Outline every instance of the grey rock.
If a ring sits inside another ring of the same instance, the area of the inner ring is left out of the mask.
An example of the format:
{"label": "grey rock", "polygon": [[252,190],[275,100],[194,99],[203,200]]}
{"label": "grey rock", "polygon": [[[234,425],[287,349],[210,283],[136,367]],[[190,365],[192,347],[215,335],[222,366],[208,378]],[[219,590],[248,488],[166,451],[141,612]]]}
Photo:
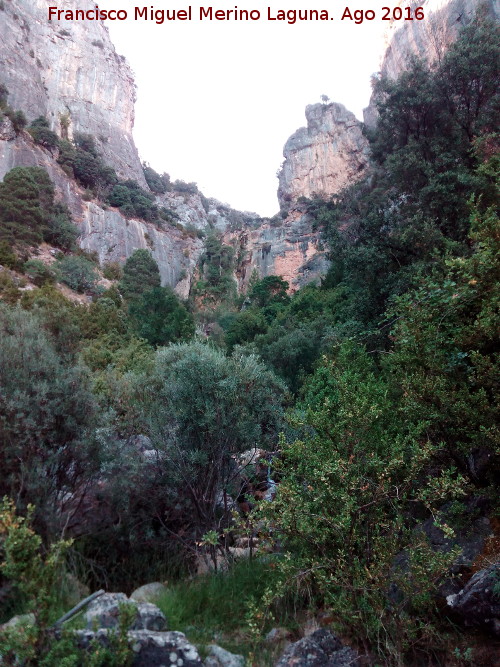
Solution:
{"label": "grey rock", "polygon": [[500,564],[496,563],[476,573],[459,593],[447,596],[447,604],[462,621],[465,626],[485,629],[500,637]]}
{"label": "grey rock", "polygon": [[285,160],[278,176],[279,180],[278,197],[282,209],[287,208],[301,197],[311,198],[315,196],[328,197],[337,193],[363,176],[367,167],[369,158],[368,141],[362,132],[362,126],[355,116],[340,103],[310,105],[306,107],[307,126],[299,129],[288,139],[283,150]]}
{"label": "grey rock", "polygon": [[292,633],[286,628],[281,627],[277,627],[272,629],[265,635],[265,641],[271,643],[289,639]]}
{"label": "grey rock", "polygon": [[130,597],[133,600],[137,602],[144,603],[148,602],[151,603],[158,599],[162,595],[168,591],[167,587],[162,582],[153,582],[144,585],[134,590]]}
{"label": "grey rock", "polygon": [[16,134],[10,119],[6,116],[0,117],[0,140],[7,141],[11,141],[16,138]]}
{"label": "grey rock", "polygon": [[21,627],[32,626],[35,624],[35,617],[33,613],[26,614],[13,616],[7,623],[0,625],[0,630],[4,630],[11,629],[21,626]]}
{"label": "grey rock", "polygon": [[[169,632],[157,632],[146,630],[128,631],[128,643],[134,653],[133,667],[202,667],[203,663],[200,658],[196,647],[189,643],[183,633],[173,631]],[[109,629],[101,629],[95,632],[87,630],[76,632],[78,646],[86,649],[95,640],[105,646],[109,644]]]}
{"label": "grey rock", "polygon": [[88,629],[99,628],[115,628],[118,626],[120,613],[120,606],[126,604],[131,604],[136,607],[137,612],[136,617],[131,626],[131,630],[144,630],[161,631],[166,630],[167,622],[165,617],[158,607],[153,604],[144,602],[137,602],[128,598],[124,593],[108,593],[101,596],[89,604],[84,616]]}
{"label": "grey rock", "polygon": [[308,636],[290,645],[275,665],[276,667],[356,667],[360,664],[359,657],[356,651],[348,647],[344,647],[339,639],[329,631],[325,629],[320,629]]}
{"label": "grey rock", "polygon": [[[104,24],[99,21],[76,21],[69,23],[47,20],[47,3],[43,0],[12,0],[4,3],[0,25],[0,69],[2,82],[9,90],[9,103],[12,108],[23,110],[29,121],[41,115],[45,116],[56,133],[62,135],[61,116],[66,114],[69,118],[68,137],[72,137],[75,132],[89,133],[95,137],[100,151],[122,178],[135,178],[141,185],[146,186],[139,156],[132,137],[134,118],[135,86],[131,70],[124,58],[117,54]],[[77,7],[83,9],[94,8],[94,0],[82,0]],[[75,2],[59,3],[66,9],[76,9]]]}
{"label": "grey rock", "polygon": [[[409,68],[412,56],[416,56],[431,63],[441,58],[448,47],[456,38],[461,27],[468,24],[474,16],[476,10],[481,5],[491,16],[499,18],[500,14],[500,3],[496,0],[488,0],[484,2],[477,0],[436,0],[432,2],[421,3],[425,12],[425,20],[401,21],[389,21],[384,40],[387,46],[383,55],[380,69],[382,75],[395,80],[401,73]],[[376,124],[378,116],[376,105],[376,96],[372,95],[369,106],[364,110],[364,121],[368,127],[373,128]]]}
{"label": "grey rock", "polygon": [[244,667],[245,663],[245,658],[240,655],[234,654],[214,644],[208,647],[209,651],[209,655],[205,661],[205,667]]}

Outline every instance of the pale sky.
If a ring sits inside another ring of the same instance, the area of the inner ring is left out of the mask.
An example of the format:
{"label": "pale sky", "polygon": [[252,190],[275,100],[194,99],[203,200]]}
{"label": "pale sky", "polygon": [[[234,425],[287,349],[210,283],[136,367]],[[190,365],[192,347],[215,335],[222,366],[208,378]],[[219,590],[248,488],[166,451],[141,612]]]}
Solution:
{"label": "pale sky", "polygon": [[[319,102],[322,93],[343,104],[360,118],[370,96],[370,75],[378,70],[382,48],[382,31],[389,22],[381,21],[380,7],[374,21],[359,24],[339,18],[347,5],[333,0],[323,6],[289,0],[281,5],[285,10],[304,8],[327,9],[334,20],[298,22],[292,25],[284,21],[268,21],[267,5],[259,1],[237,5],[227,2],[212,6],[216,9],[259,9],[262,17],[259,21],[199,21],[199,4],[192,4],[193,21],[172,21],[159,25],[152,21],[134,21],[134,5],[144,6],[129,0],[101,0],[100,8],[126,8],[129,14],[127,21],[106,22],[118,52],[126,56],[135,74],[138,95],[134,135],[141,157],[159,172],[168,172],[172,178],[196,182],[206,196],[217,198],[237,209],[272,215],[278,211],[276,173],[282,161],[283,144],[294,131],[305,124],[305,105]],[[159,1],[153,7],[157,9],[185,9],[188,4]],[[358,0],[352,8],[375,8],[371,0]],[[277,16],[280,3],[271,6],[271,15]]]}

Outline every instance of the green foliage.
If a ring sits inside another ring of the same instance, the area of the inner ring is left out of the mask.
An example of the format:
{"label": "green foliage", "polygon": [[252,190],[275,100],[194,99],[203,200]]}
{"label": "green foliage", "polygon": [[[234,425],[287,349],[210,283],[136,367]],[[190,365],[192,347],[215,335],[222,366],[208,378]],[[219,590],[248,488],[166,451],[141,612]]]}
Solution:
{"label": "green foliage", "polygon": [[15,498],[19,508],[25,508],[30,503],[37,503],[36,525],[43,527],[44,534],[57,529],[60,521],[64,521],[64,498],[81,483],[91,477],[98,462],[91,430],[95,423],[94,400],[90,393],[86,374],[82,368],[64,363],[37,317],[19,308],[12,308],[2,305],[0,311],[0,437],[2,444],[0,452],[0,494]]}
{"label": "green foliage", "polygon": [[121,294],[127,299],[131,300],[139,297],[152,288],[161,286],[161,280],[158,266],[150,252],[144,249],[138,249],[133,252],[126,262],[123,268],[123,277],[119,285]]}
{"label": "green foliage", "polygon": [[14,131],[18,134],[25,128],[27,124],[27,120],[25,114],[20,110],[14,111],[8,107],[3,110],[4,114],[11,120],[13,127]]}
{"label": "green foliage", "polygon": [[0,235],[9,245],[22,244],[37,244],[44,240],[64,249],[72,249],[78,235],[78,231],[71,221],[69,211],[65,206],[54,202],[54,187],[46,171],[38,167],[17,167],[8,172],[0,186]]}
{"label": "green foliage", "polygon": [[0,631],[0,643],[2,654],[2,664],[11,667],[21,664],[27,667],[126,667],[132,663],[133,654],[128,645],[127,631],[136,613],[122,608],[118,631],[109,635],[109,645],[104,647],[95,642],[85,651],[78,649],[72,631],[64,631],[57,636],[50,624],[56,620],[58,611],[56,593],[60,586],[64,570],[65,555],[71,545],[71,540],[61,540],[51,545],[43,556],[42,540],[31,527],[33,508],[29,506],[26,519],[16,515],[14,502],[4,499],[0,506],[0,554],[2,558],[0,571],[26,601],[26,610],[34,614],[34,623],[21,624]]}
{"label": "green foliage", "polygon": [[126,180],[114,185],[108,196],[107,201],[110,205],[120,208],[121,212],[130,217],[138,217],[148,221],[152,221],[158,218],[159,212],[154,200],[154,196],[144,190],[134,180]]}
{"label": "green foliage", "polygon": [[199,262],[202,279],[196,286],[195,295],[200,295],[206,304],[213,304],[219,302],[226,302],[234,300],[236,293],[236,284],[233,277],[235,253],[234,248],[223,244],[220,238],[214,233],[210,233],[205,240],[205,247],[204,252],[200,258]]}
{"label": "green foliage", "polygon": [[123,270],[121,265],[117,262],[106,262],[102,268],[104,278],[111,280],[120,280],[123,276]]}
{"label": "green foliage", "polygon": [[[185,632],[190,636],[194,635],[202,641],[213,638],[214,633],[228,634],[244,627],[248,606],[251,601],[259,598],[271,582],[277,578],[274,563],[267,563],[260,559],[238,561],[226,572],[218,572],[188,580],[169,586],[168,591],[158,599],[157,604],[169,620],[169,626],[174,630]],[[281,625],[287,618],[280,618]]]}
{"label": "green foliage", "polygon": [[[422,280],[420,287],[402,296],[391,314],[397,321],[393,330],[394,350],[388,366],[401,383],[405,397],[405,409],[410,419],[426,419],[428,432],[433,441],[440,444],[440,456],[454,464],[474,482],[482,486],[493,481],[499,470],[498,447],[500,440],[497,419],[497,408],[500,389],[499,383],[500,279],[500,228],[498,217],[492,209],[482,213],[476,209],[473,213],[471,239],[475,249],[470,257],[447,260],[445,275],[438,274]],[[474,459],[480,453],[491,458],[487,470],[482,472],[475,469]]]}
{"label": "green foliage", "polygon": [[24,272],[35,285],[41,286],[47,283],[53,283],[55,280],[55,274],[48,266],[41,261],[36,259],[32,259],[24,264]]}
{"label": "green foliage", "polygon": [[98,277],[93,263],[84,257],[73,255],[69,255],[59,258],[54,266],[58,279],[72,289],[81,293],[93,290]]}
{"label": "green foliage", "polygon": [[173,345],[157,352],[155,370],[149,378],[143,378],[138,397],[146,431],[159,451],[171,478],[171,490],[176,488],[186,496],[191,512],[190,520],[198,532],[198,536],[215,527],[218,512],[217,499],[221,489],[227,489],[234,472],[233,455],[256,445],[272,448],[282,421],[285,396],[284,386],[267,368],[254,357],[235,354],[227,358],[222,352],[199,343]]}
{"label": "green foliage", "polygon": [[64,250],[74,250],[79,233],[78,230],[71,220],[71,216],[67,207],[57,202],[52,208],[51,212],[48,217],[44,236],[44,240]]}
{"label": "green foliage", "polygon": [[18,243],[38,244],[43,240],[48,216],[53,202],[53,187],[47,174],[43,169],[36,167],[16,167],[6,174],[4,181],[0,185],[0,233],[4,240],[11,244]]}
{"label": "green foliage", "polygon": [[178,342],[187,340],[193,336],[195,330],[193,317],[187,310],[173,291],[167,287],[156,287],[143,293],[140,298],[133,301],[130,305],[130,315],[134,323],[138,335],[151,345],[157,347],[173,342]]}
{"label": "green foliage", "polygon": [[168,174],[159,175],[156,171],[151,168],[147,163],[143,163],[143,168],[144,176],[149,187],[154,193],[159,194],[163,194],[170,190],[171,190],[170,178]]}
{"label": "green foliage", "polygon": [[54,149],[58,147],[59,139],[56,133],[51,130],[48,120],[44,117],[40,116],[31,123],[28,130],[36,143],[50,150]]}
{"label": "green foliage", "polygon": [[17,267],[19,263],[18,259],[16,255],[12,250],[8,242],[6,241],[0,241],[0,265],[13,269]]}
{"label": "green foliage", "polygon": [[[464,480],[452,469],[428,481],[422,472],[433,451],[419,424],[405,425],[385,379],[380,376],[363,350],[348,346],[341,349],[334,361],[325,361],[307,383],[303,401],[298,408],[293,424],[303,430],[303,437],[283,448],[283,458],[277,469],[282,479],[275,502],[261,505],[254,517],[268,526],[268,538],[283,545],[284,553],[279,563],[280,584],[269,589],[263,598],[266,604],[296,587],[308,594],[312,602],[330,608],[338,631],[353,633],[359,640],[365,638],[385,656],[386,664],[397,662],[410,647],[426,640],[433,613],[432,591],[439,576],[445,573],[455,554],[435,554],[421,531],[414,530],[414,513],[418,504],[432,510],[432,503],[463,494]],[[400,597],[388,598],[390,588],[400,591]],[[428,487],[432,487],[435,494],[427,494]]]}

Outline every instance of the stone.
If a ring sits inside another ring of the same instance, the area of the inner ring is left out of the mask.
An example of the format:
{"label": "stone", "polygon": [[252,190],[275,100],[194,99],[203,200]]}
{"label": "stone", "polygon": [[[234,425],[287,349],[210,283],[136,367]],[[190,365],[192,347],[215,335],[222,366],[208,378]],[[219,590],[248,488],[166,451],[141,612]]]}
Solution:
{"label": "stone", "polygon": [[496,563],[487,568],[475,573],[466,585],[459,593],[447,596],[447,604],[461,620],[465,626],[479,628],[489,631],[500,637],[500,564]]}
{"label": "stone", "polygon": [[209,654],[205,662],[205,667],[245,667],[245,658],[240,655],[234,654],[224,649],[217,645],[213,644],[208,647]]}
{"label": "stone", "polygon": [[160,582],[153,582],[144,585],[138,588],[130,595],[130,599],[143,603],[147,602],[152,603],[167,592],[168,590],[166,585]]}
{"label": "stone", "polygon": [[152,603],[142,602],[137,602],[128,598],[124,593],[106,593],[91,602],[88,606],[84,616],[88,629],[101,628],[117,628],[119,623],[120,606],[126,604],[131,604],[135,606],[137,610],[136,620],[131,624],[131,630],[144,630],[161,631],[166,630],[167,624],[166,618],[158,607]]}
{"label": "stone", "polygon": [[11,629],[21,626],[21,627],[32,626],[35,624],[35,617],[33,613],[29,613],[27,614],[17,615],[13,617],[7,622],[1,625],[0,626],[0,630],[4,630]]}
{"label": "stone", "polygon": [[[203,667],[202,662],[195,646],[188,642],[184,634],[176,631],[164,632],[158,632],[147,630],[133,630],[128,632],[128,642],[135,655],[131,667]],[[76,632],[78,646],[86,649],[94,640],[105,646],[109,644],[109,629],[100,629],[96,631],[82,630]]]}
{"label": "stone", "polygon": [[16,137],[16,133],[12,124],[10,120],[7,116],[0,117],[0,140],[7,141],[13,141]]}
{"label": "stone", "polygon": [[265,637],[265,641],[271,643],[287,640],[291,637],[291,631],[286,628],[281,627],[277,627],[270,630]]}
{"label": "stone", "polygon": [[362,131],[362,125],[350,111],[339,103],[307,105],[306,112],[307,126],[299,129],[288,139],[283,150],[284,162],[278,176],[279,180],[278,197],[281,208],[287,210],[301,197],[312,198],[316,196],[327,198],[364,176],[368,165],[369,155],[369,144]]}
{"label": "stone", "polygon": [[321,629],[308,636],[290,645],[276,663],[274,667],[356,667],[360,665],[359,657],[356,651],[348,647],[344,647],[339,639],[328,630]]}

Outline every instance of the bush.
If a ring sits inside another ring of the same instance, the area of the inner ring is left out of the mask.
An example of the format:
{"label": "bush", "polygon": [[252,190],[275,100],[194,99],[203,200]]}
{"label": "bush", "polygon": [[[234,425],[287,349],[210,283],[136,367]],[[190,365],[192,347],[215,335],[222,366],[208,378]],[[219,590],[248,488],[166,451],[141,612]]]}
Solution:
{"label": "bush", "polygon": [[58,147],[59,139],[56,133],[51,130],[48,120],[44,117],[40,116],[31,123],[28,131],[31,135],[36,143],[50,149]]}
{"label": "bush", "polygon": [[24,264],[24,272],[33,283],[38,286],[55,282],[55,274],[48,266],[41,261],[36,259],[32,259]]}
{"label": "bush", "polygon": [[154,192],[158,194],[163,194],[171,189],[170,178],[168,174],[160,175],[148,165],[145,162],[143,165],[143,170],[146,181],[150,189]]}
{"label": "bush", "polygon": [[82,293],[93,289],[98,279],[98,277],[93,263],[83,257],[69,255],[58,260],[55,266],[59,280],[75,291]]}
{"label": "bush", "polygon": [[123,276],[123,269],[121,265],[117,262],[106,262],[103,267],[102,270],[104,278],[111,280],[120,280]]}
{"label": "bush", "polygon": [[185,341],[193,336],[195,329],[193,317],[170,288],[156,287],[143,293],[140,298],[133,301],[130,306],[130,315],[135,324],[138,336],[145,339],[150,345],[157,347],[173,342]]}
{"label": "bush", "polygon": [[91,478],[98,464],[94,442],[88,430],[95,424],[94,402],[89,390],[87,377],[82,368],[66,364],[38,318],[22,309],[0,305],[0,439],[2,446],[0,453],[0,496],[6,495],[16,499],[18,509],[25,509],[29,503],[37,502],[36,523],[46,536],[58,530],[64,522],[65,503],[78,486]]}
{"label": "bush", "polygon": [[123,277],[120,283],[120,290],[125,299],[131,300],[141,296],[145,292],[155,287],[160,287],[161,283],[161,279],[159,269],[157,264],[150,252],[144,249],[138,249],[128,258],[123,268]]}
{"label": "bush", "polygon": [[11,244],[19,243],[28,244],[37,244],[42,241],[46,232],[47,221],[53,205],[54,189],[46,171],[38,167],[16,167],[6,174],[3,183],[0,183],[0,236]]}

